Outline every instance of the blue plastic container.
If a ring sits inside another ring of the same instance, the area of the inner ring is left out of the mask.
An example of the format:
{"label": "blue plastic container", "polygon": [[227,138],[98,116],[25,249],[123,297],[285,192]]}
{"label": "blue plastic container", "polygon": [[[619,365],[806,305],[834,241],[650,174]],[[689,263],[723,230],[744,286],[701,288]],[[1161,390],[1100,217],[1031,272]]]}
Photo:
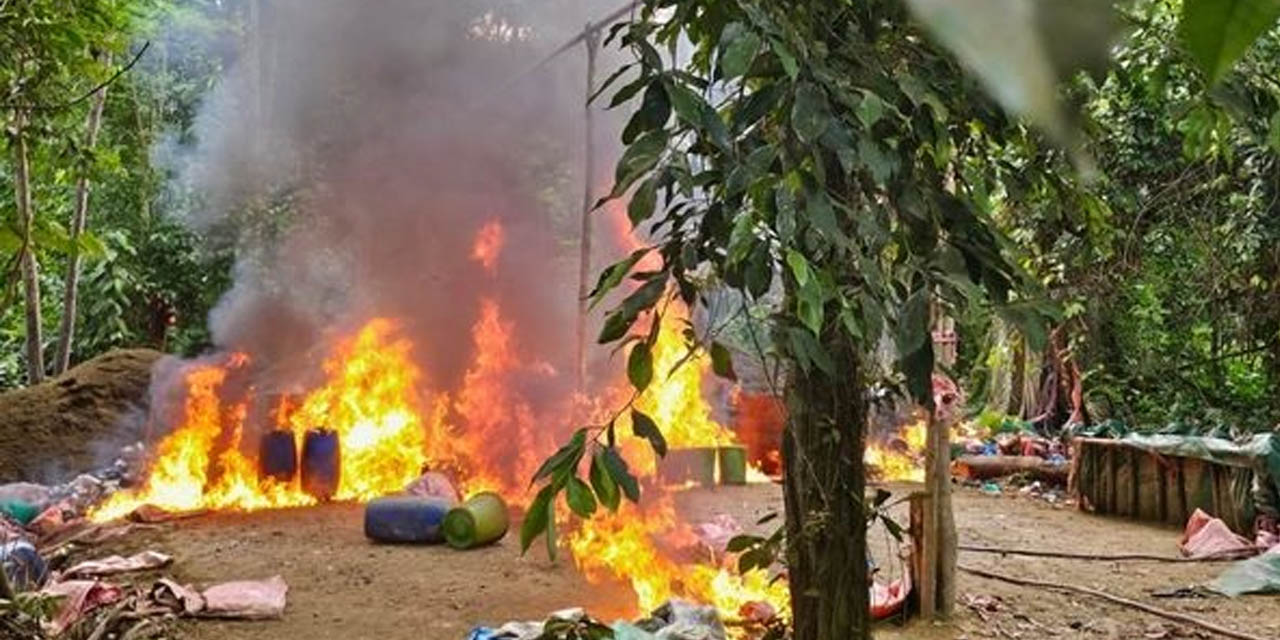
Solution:
{"label": "blue plastic container", "polygon": [[286,483],[291,482],[296,475],[298,463],[296,442],[293,433],[285,431],[276,430],[265,433],[262,438],[259,455],[259,463],[260,477],[269,478]]}
{"label": "blue plastic container", "polygon": [[442,525],[446,515],[455,504],[451,501],[440,498],[409,496],[392,496],[373,500],[366,506],[364,525],[365,535],[374,541],[394,543],[422,543],[435,544],[445,541]]}
{"label": "blue plastic container", "polygon": [[0,564],[14,590],[19,592],[38,589],[44,584],[48,577],[48,570],[45,561],[30,542],[23,540],[15,540],[0,545]]}
{"label": "blue plastic container", "polygon": [[304,436],[301,460],[301,483],[303,490],[322,501],[331,499],[337,492],[341,477],[341,459],[339,438],[336,432],[325,429],[311,429]]}

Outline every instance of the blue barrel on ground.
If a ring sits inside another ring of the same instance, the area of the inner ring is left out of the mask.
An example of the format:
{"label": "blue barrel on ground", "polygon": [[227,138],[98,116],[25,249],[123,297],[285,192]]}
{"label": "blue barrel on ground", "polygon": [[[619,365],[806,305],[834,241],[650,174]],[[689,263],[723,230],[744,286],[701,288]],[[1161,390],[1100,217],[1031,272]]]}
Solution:
{"label": "blue barrel on ground", "polygon": [[408,496],[394,496],[376,499],[368,503],[365,510],[364,529],[366,537],[379,542],[434,544],[444,542],[443,522],[447,514],[454,506],[453,502],[443,498]]}
{"label": "blue barrel on ground", "polygon": [[259,468],[261,477],[273,479],[285,483],[291,482],[296,475],[298,466],[296,441],[292,432],[277,430],[265,433],[262,438],[259,455]]}
{"label": "blue barrel on ground", "polygon": [[301,484],[304,491],[322,501],[331,499],[336,493],[341,479],[341,459],[339,438],[336,432],[326,429],[313,429],[306,432],[304,438],[301,459]]}
{"label": "blue barrel on ground", "polygon": [[45,561],[30,542],[23,540],[15,540],[0,545],[0,567],[5,573],[13,589],[18,592],[33,590],[40,588],[48,578],[48,570]]}

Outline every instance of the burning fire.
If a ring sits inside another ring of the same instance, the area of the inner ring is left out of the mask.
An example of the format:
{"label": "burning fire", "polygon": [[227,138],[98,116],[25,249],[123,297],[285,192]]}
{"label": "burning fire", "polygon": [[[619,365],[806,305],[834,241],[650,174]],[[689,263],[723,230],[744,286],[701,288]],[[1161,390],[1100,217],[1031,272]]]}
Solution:
{"label": "burning fire", "polygon": [[897,436],[888,442],[868,443],[864,453],[864,462],[866,466],[874,469],[879,480],[894,482],[925,482],[925,474],[923,461],[927,438],[927,422],[921,418],[903,426]]}
{"label": "burning fire", "polygon": [[639,611],[650,611],[674,596],[714,605],[724,615],[733,616],[747,603],[768,602],[781,614],[789,608],[788,588],[784,580],[774,581],[767,571],[756,569],[741,575],[734,568],[694,562],[678,563],[659,547],[659,540],[675,546],[685,546],[696,539],[689,527],[678,520],[670,494],[646,497],[642,506],[624,503],[617,513],[598,514],[567,535],[568,545],[578,567],[589,580],[619,579],[628,581],[636,595]]}
{"label": "burning fire", "polygon": [[[328,381],[307,395],[293,411],[277,411],[275,428],[291,431],[298,443],[309,428],[325,427],[337,431],[341,444],[341,474],[336,499],[363,500],[398,491],[419,474],[427,458],[425,445],[427,432],[443,433],[444,397],[433,404],[426,403],[418,391],[419,372],[410,359],[410,342],[395,338],[395,323],[385,319],[373,319],[348,340],[341,342],[324,366]],[[224,383],[247,367],[248,357],[236,353],[221,364],[198,364],[185,373],[185,400],[177,428],[160,443],[149,478],[139,491],[117,493],[91,514],[98,522],[123,516],[145,503],[176,512],[210,509],[254,510],[314,504],[315,498],[301,490],[297,480],[287,484],[259,477],[257,465],[244,453],[244,424],[247,406],[254,400],[251,392],[240,402],[223,401]],[[435,440],[447,445],[449,438]]]}
{"label": "burning fire", "polygon": [[[426,468],[453,470],[466,493],[493,488],[518,505],[528,501],[527,482],[539,464],[563,441],[565,430],[626,394],[623,381],[594,399],[570,398],[550,414],[536,410],[514,381],[557,376],[555,369],[521,352],[514,338],[514,323],[504,317],[497,298],[483,298],[471,334],[474,354],[460,386],[453,395],[431,391],[412,357],[413,345],[390,319],[374,318],[335,346],[322,367],[323,382],[296,397],[259,396],[247,383],[253,378],[250,357],[239,353],[188,365],[181,378],[182,402],[172,430],[157,446],[148,479],[137,490],[117,493],[90,515],[96,522],[122,517],[145,503],[178,513],[208,509],[251,510],[311,505],[318,501],[302,489],[297,478],[285,483],[260,476],[256,459],[257,439],[265,429],[289,432],[299,446],[308,430],[326,428],[338,433],[341,474],[335,499],[363,501],[400,491]],[[631,582],[640,610],[649,610],[676,595],[714,605],[731,617],[746,603],[765,601],[781,612],[787,605],[787,586],[760,569],[744,575],[721,564],[678,561],[679,549],[697,540],[690,527],[678,518],[672,494],[661,487],[648,443],[631,435],[630,425],[619,424],[619,442],[647,489],[643,506],[626,503],[617,511],[570,524],[566,513],[566,543],[578,567],[592,580],[619,579]],[[716,421],[701,389],[711,365],[705,353],[690,355],[683,334],[689,311],[675,302],[662,317],[653,351],[655,378],[634,405],[660,425],[671,448],[724,446],[738,442],[733,432]],[[478,232],[471,256],[493,277],[504,240],[503,226],[491,221]],[[250,408],[269,401],[272,405],[262,425],[248,419]]]}

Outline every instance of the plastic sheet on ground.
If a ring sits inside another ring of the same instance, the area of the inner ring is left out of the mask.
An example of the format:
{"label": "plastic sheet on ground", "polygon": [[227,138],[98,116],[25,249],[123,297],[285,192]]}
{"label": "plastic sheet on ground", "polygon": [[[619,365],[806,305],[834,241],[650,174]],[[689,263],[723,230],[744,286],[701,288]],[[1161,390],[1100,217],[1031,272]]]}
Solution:
{"label": "plastic sheet on ground", "polygon": [[129,572],[161,568],[170,564],[174,558],[163,553],[147,550],[126,558],[118,555],[79,563],[66,571],[64,575],[82,577],[103,576]]}
{"label": "plastic sheet on ground", "polygon": [[1228,555],[1235,552],[1243,553],[1252,551],[1254,547],[1250,541],[1232,531],[1221,519],[1212,517],[1198,508],[1188,520],[1184,534],[1179,542],[1179,548],[1183,555],[1192,558]]}
{"label": "plastic sheet on ground", "polygon": [[1237,596],[1247,594],[1261,594],[1280,593],[1280,547],[1276,547],[1264,554],[1235,563],[1209,585],[1209,590],[1229,596]]}
{"label": "plastic sheet on ground", "polygon": [[184,615],[198,617],[246,619],[270,619],[282,617],[285,608],[288,587],[283,578],[277,575],[264,580],[228,582],[212,586],[200,592],[189,585],[183,585],[169,579],[160,579],[151,590],[151,599],[157,604]]}
{"label": "plastic sheet on ground", "polygon": [[281,617],[285,608],[288,587],[282,577],[277,575],[265,580],[230,582],[213,586],[201,593],[206,607],[198,614],[205,617],[214,617],[248,619],[267,619]]}
{"label": "plastic sheet on ground", "polygon": [[117,585],[95,580],[69,580],[49,585],[43,589],[42,593],[64,598],[60,607],[46,627],[48,634],[56,636],[69,628],[97,608],[117,602],[123,597],[123,590]]}

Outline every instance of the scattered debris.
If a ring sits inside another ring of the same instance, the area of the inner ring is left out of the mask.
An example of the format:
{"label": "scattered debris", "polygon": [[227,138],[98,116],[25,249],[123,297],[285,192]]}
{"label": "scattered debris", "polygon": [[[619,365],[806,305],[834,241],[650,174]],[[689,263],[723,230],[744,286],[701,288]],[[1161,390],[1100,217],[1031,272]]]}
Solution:
{"label": "scattered debris", "polygon": [[1162,609],[1095,589],[1069,584],[1017,578],[961,565],[957,569],[984,578],[1002,581],[1021,586],[1027,586],[1085,594],[1121,605],[1136,609],[1167,619],[1195,626],[1221,635],[1239,640],[1264,640],[1258,636],[1230,629],[1187,615]]}
{"label": "scattered debris", "polygon": [[70,577],[100,577],[122,573],[162,568],[167,566],[173,561],[173,557],[154,551],[144,551],[127,558],[117,555],[97,560],[82,562],[65,571],[64,575]]}
{"label": "scattered debris", "polygon": [[46,562],[31,543],[25,540],[18,539],[7,542],[0,546],[0,565],[13,589],[20,592],[39,588],[48,579],[48,570]]}
{"label": "scattered debris", "polygon": [[611,637],[617,640],[726,640],[726,632],[714,607],[700,606],[678,600],[671,600],[657,609],[647,618],[633,622],[618,622],[610,627],[588,617],[582,609],[571,609],[554,612],[543,622],[510,622],[496,628],[476,627],[465,636],[465,640],[574,640]]}
{"label": "scattered debris", "polygon": [[46,626],[46,632],[50,635],[55,636],[72,627],[97,608],[117,602],[123,597],[124,593],[120,586],[97,580],[69,580],[51,584],[45,587],[42,593],[63,598],[61,605],[52,619]]}

